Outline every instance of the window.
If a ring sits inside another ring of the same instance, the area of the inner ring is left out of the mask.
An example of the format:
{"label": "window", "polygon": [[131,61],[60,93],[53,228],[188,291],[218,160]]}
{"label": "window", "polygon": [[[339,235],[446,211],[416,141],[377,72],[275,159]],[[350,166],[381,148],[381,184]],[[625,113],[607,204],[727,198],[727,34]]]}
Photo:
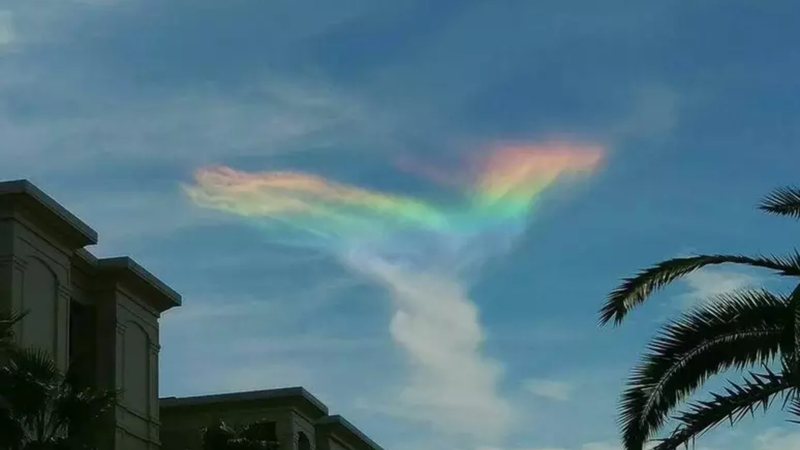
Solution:
{"label": "window", "polygon": [[311,444],[308,438],[304,432],[299,432],[298,435],[298,443],[297,450],[311,450]]}
{"label": "window", "polygon": [[90,386],[94,385],[95,364],[95,346],[96,340],[95,335],[94,308],[72,300],[70,306],[69,349],[69,361],[72,372],[76,375],[78,384],[84,386]]}

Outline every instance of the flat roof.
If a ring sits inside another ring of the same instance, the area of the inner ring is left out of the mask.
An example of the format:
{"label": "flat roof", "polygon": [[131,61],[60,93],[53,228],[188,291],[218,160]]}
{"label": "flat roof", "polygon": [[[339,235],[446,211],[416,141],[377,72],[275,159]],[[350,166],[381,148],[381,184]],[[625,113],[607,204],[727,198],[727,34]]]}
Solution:
{"label": "flat roof", "polygon": [[323,414],[328,414],[328,407],[302,387],[290,387],[284,388],[254,391],[216,394],[188,397],[167,397],[159,399],[161,408],[174,408],[207,405],[212,405],[220,403],[249,402],[297,398],[305,401],[309,403]]}
{"label": "flat roof", "polygon": [[380,446],[372,440],[351,423],[341,416],[339,415],[329,415],[317,420],[316,424],[332,426],[344,431],[357,439],[361,441],[369,447],[375,450],[383,450],[381,446]]}
{"label": "flat roof", "polygon": [[39,211],[48,215],[71,234],[81,246],[98,244],[98,233],[90,227],[29,181],[24,180],[17,180],[0,182],[0,197],[17,195],[26,197],[33,202]]}
{"label": "flat roof", "polygon": [[91,267],[95,269],[102,274],[119,274],[131,281],[142,285],[156,293],[157,297],[152,299],[158,302],[156,306],[163,311],[172,307],[180,306],[182,303],[182,296],[167,285],[150,272],[145,269],[130,257],[119,257],[98,259],[88,251],[84,249],[80,249],[76,252],[76,256],[83,260]]}

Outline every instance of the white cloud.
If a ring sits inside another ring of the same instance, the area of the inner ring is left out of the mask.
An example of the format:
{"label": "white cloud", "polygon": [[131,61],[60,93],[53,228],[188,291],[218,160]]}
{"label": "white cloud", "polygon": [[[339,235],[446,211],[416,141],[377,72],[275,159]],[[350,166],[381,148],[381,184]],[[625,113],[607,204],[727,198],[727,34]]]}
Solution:
{"label": "white cloud", "polygon": [[5,48],[9,48],[13,44],[16,39],[16,35],[13,20],[13,15],[11,11],[4,10],[0,10],[0,53]]}
{"label": "white cloud", "polygon": [[622,450],[620,446],[612,444],[599,442],[594,442],[596,443],[591,443],[585,444],[581,446],[580,450]]}
{"label": "white cloud", "polygon": [[396,405],[390,412],[407,419],[425,422],[437,431],[491,442],[504,436],[514,419],[511,404],[497,391],[502,369],[500,365],[482,354],[484,332],[479,322],[477,308],[467,296],[464,286],[456,277],[431,271],[409,271],[372,258],[372,260],[350,260],[355,269],[372,277],[389,289],[394,299],[396,308],[390,329],[392,337],[407,355],[411,369],[410,380],[399,390]]}
{"label": "white cloud", "polygon": [[30,90],[39,81],[43,83],[37,89],[47,91],[61,101],[77,103],[72,114],[55,117],[41,116],[19,117],[0,107],[0,130],[4,143],[0,156],[15,163],[6,170],[45,176],[52,172],[73,173],[91,168],[153,163],[179,165],[186,167],[220,163],[225,158],[273,155],[307,149],[309,145],[322,146],[335,144],[358,128],[365,137],[373,128],[366,122],[375,123],[377,114],[368,119],[362,114],[357,101],[310,82],[297,81],[289,84],[275,80],[267,80],[247,93],[247,101],[232,94],[196,90],[151,98],[96,98],[72,99],[63,97],[76,90],[72,83],[60,81],[33,80],[28,77],[13,78],[8,74],[0,83],[0,96],[13,92]]}
{"label": "white cloud", "polygon": [[[590,442],[592,443],[583,444],[578,450],[623,450],[623,446],[620,444],[615,444],[608,442]],[[644,450],[652,450],[658,444],[654,442],[645,444]],[[713,450],[706,447],[697,447],[692,450]]]}
{"label": "white cloud", "polygon": [[800,432],[787,432],[787,431],[775,428],[776,429],[771,429],[759,435],[754,439],[753,450],[793,450],[800,449]]}
{"label": "white cloud", "polygon": [[[575,450],[622,450],[621,446],[608,443],[600,442],[593,442],[591,443],[584,444],[579,447],[573,449]],[[515,450],[569,450],[563,447],[532,447],[528,448],[524,448],[512,449]],[[481,447],[476,450],[501,450],[501,449],[493,447]]]}
{"label": "white cloud", "polygon": [[569,382],[557,380],[538,378],[532,378],[524,381],[523,386],[525,390],[536,396],[551,400],[560,401],[566,401],[570,399],[574,390],[574,386]]}
{"label": "white cloud", "polygon": [[682,307],[687,308],[712,299],[716,296],[742,289],[756,287],[761,283],[761,279],[752,275],[728,269],[710,268],[706,268],[689,274],[683,279],[690,291],[681,296],[682,303]]}
{"label": "white cloud", "polygon": [[[734,450],[742,449],[757,450],[800,450],[800,432],[792,432],[779,428],[772,428],[756,436],[748,446],[747,439],[738,438],[737,441],[742,446],[736,446]],[[574,449],[577,450],[623,450],[621,445],[608,442],[593,442],[588,443]],[[698,450],[717,450],[717,447],[711,447],[700,445],[690,447]],[[566,448],[534,448],[531,450],[569,450]],[[646,445],[646,449],[652,449],[658,444],[654,442]],[[496,450],[487,448],[478,450]]]}
{"label": "white cloud", "polygon": [[[535,448],[516,448],[512,450],[565,450],[563,448],[549,447],[537,447]],[[498,447],[479,447],[475,450],[510,450],[512,449],[502,449]]]}

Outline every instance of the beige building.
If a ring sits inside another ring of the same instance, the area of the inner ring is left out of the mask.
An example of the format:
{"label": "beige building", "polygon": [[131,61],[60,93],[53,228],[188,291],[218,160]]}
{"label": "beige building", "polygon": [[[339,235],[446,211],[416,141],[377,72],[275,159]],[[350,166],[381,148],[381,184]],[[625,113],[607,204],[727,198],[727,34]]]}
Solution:
{"label": "beige building", "polygon": [[341,416],[329,416],[327,407],[302,387],[185,398],[161,398],[162,442],[165,449],[184,450],[201,450],[200,424],[212,424],[221,419],[233,426],[263,421],[270,429],[281,450],[382,450],[379,446]]}
{"label": "beige building", "polygon": [[326,407],[302,388],[294,388],[178,399],[158,399],[159,318],[162,313],[181,304],[182,297],[128,257],[97,259],[84,248],[97,243],[97,233],[28,181],[0,182],[0,310],[26,312],[26,317],[16,328],[18,344],[47,350],[62,370],[72,365],[86,382],[101,388],[121,391],[122,395],[111,417],[112,426],[101,439],[100,448],[120,450],[192,450],[200,448],[200,429],[214,420],[223,419],[232,424],[244,424],[250,421],[267,421],[273,425],[281,450],[302,450],[381,449],[340,416],[329,416]]}

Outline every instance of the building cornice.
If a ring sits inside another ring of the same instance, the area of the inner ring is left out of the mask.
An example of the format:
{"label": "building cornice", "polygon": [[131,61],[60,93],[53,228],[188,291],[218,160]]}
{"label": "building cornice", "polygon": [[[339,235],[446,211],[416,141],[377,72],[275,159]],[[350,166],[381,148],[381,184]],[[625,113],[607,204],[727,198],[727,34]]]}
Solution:
{"label": "building cornice", "polygon": [[381,446],[378,445],[351,423],[339,415],[330,415],[317,420],[316,426],[326,429],[328,429],[335,434],[347,436],[350,440],[354,440],[360,444],[362,448],[367,448],[371,450],[383,450]]}
{"label": "building cornice", "polygon": [[55,228],[69,238],[72,244],[76,247],[98,244],[98,233],[49,196],[27,180],[15,180],[13,181],[0,182],[0,209],[21,210],[29,211],[40,217],[40,221]]}
{"label": "building cornice", "polygon": [[75,252],[75,260],[90,272],[96,278],[105,282],[109,281],[125,287],[132,287],[134,291],[144,291],[147,295],[142,299],[152,306],[158,311],[162,312],[182,304],[182,296],[175,291],[129,257],[120,257],[99,259],[83,248]]}
{"label": "building cornice", "polygon": [[299,404],[309,406],[315,413],[315,417],[325,417],[328,413],[328,407],[302,387],[290,387],[286,388],[233,393],[216,394],[181,398],[172,397],[160,398],[160,405],[163,410],[206,406],[215,407],[220,405],[237,404],[257,404],[261,406],[266,404],[281,403]]}

